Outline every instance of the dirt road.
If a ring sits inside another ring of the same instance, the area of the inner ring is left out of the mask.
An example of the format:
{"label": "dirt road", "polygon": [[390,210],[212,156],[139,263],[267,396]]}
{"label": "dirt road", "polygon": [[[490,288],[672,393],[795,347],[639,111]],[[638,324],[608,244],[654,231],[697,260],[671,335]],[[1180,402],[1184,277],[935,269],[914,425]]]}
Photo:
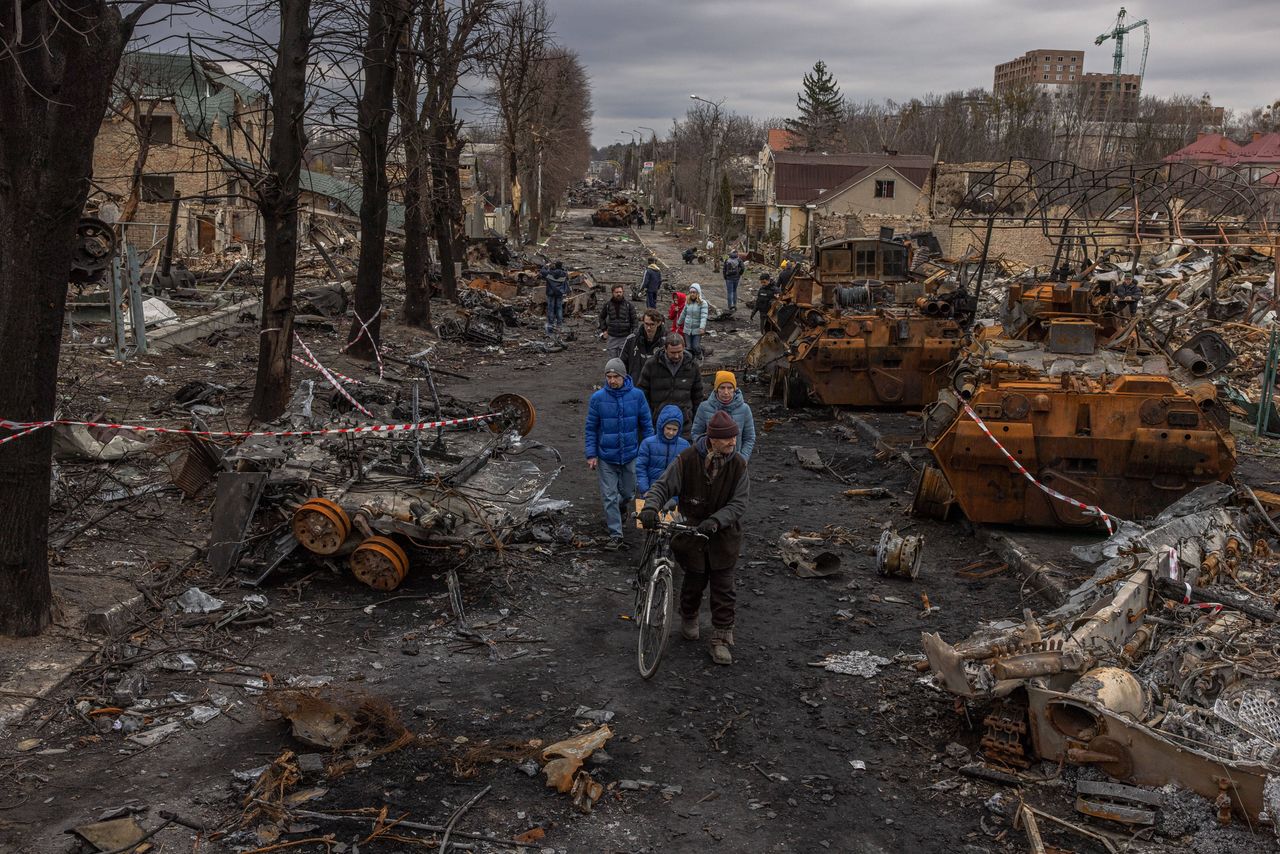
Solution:
{"label": "dirt road", "polygon": [[[68,711],[76,697],[101,685],[101,674],[82,673],[10,739],[39,738],[37,751],[10,755],[0,838],[16,851],[65,851],[63,831],[121,805],[146,806],[148,827],[165,808],[221,826],[245,809],[231,772],[259,767],[286,749],[304,752],[282,723],[259,713],[260,692],[220,673],[230,661],[249,664],[274,686],[323,682],[387,700],[412,731],[433,735],[421,744],[358,762],[305,808],[321,812],[386,807],[390,816],[439,825],[487,785],[493,788],[465,814],[457,829],[508,838],[538,826],[546,831],[538,845],[554,851],[915,851],[992,850],[977,818],[991,789],[956,775],[957,759],[980,735],[946,697],[917,686],[919,674],[894,656],[917,653],[922,630],[962,638],[981,616],[1018,612],[1019,579],[964,580],[954,572],[978,559],[980,549],[963,526],[914,519],[905,514],[913,472],[900,462],[876,460],[875,449],[823,410],[786,411],[739,374],[762,435],[750,466],[753,493],[741,570],[735,665],[714,667],[703,644],[673,639],[661,671],[647,683],[636,674],[630,584],[641,538],[630,531],[630,549],[607,553],[591,541],[603,533],[596,483],[582,456],[582,426],[587,396],[600,381],[605,357],[590,319],[576,319],[577,338],[566,351],[546,354],[524,350],[463,356],[471,381],[451,381],[444,390],[459,399],[484,400],[504,390],[526,394],[539,410],[534,438],[560,451],[565,467],[551,494],[571,501],[570,518],[582,547],[538,545],[508,551],[501,566],[463,574],[465,606],[477,636],[457,633],[441,576],[419,570],[391,597],[324,573],[293,576],[267,590],[275,621],[254,629],[173,636],[172,646],[198,654],[200,671],[153,669],[149,695],[176,704],[222,700],[223,714],[141,751]],[[591,767],[607,792],[589,816],[517,766],[531,739],[548,744],[581,731],[578,708],[612,711],[613,738]],[[616,275],[640,276],[645,252],[625,231],[589,228],[584,211],[574,211],[550,239],[547,255]],[[843,560],[839,575],[799,579],[778,560],[777,539],[792,528],[826,532]],[[924,569],[915,583],[877,577],[872,552],[884,524],[925,535]],[[717,325],[704,371],[737,366],[755,328],[741,309],[738,320]],[[684,267],[678,241],[647,231],[642,235],[682,282],[703,281],[713,302],[723,306],[723,286],[709,270]],[[814,662],[859,649],[891,660],[872,678],[828,672]],[[333,831],[343,845],[364,838],[368,828],[303,821],[280,842]],[[154,837],[162,851],[190,850],[191,832],[174,826]],[[807,471],[796,463],[797,448],[817,448],[831,469]],[[843,498],[849,487],[887,487],[890,499]],[[190,581],[234,597],[234,580],[222,586],[193,569]],[[384,839],[360,851],[421,850]],[[207,517],[195,517],[190,537],[202,540]],[[230,850],[241,834],[200,850]],[[539,335],[537,319],[527,322],[524,337]],[[922,617],[922,592],[937,609]],[[322,851],[326,846],[310,842],[290,850]]]}

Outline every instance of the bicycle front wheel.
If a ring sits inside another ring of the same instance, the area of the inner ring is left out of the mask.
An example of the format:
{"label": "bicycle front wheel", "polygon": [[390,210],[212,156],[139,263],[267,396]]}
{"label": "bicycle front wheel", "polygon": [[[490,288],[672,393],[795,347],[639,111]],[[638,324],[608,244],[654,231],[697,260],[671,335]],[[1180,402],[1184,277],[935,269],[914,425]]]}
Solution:
{"label": "bicycle front wheel", "polygon": [[669,637],[669,627],[673,606],[672,573],[668,561],[658,561],[649,579],[643,609],[639,615],[638,667],[642,678],[648,679],[657,671]]}

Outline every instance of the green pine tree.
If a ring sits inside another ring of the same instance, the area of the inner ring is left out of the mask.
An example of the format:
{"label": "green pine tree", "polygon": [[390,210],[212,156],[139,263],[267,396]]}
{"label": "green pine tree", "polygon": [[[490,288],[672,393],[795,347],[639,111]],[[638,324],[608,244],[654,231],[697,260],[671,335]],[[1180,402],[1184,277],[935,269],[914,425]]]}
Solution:
{"label": "green pine tree", "polygon": [[787,129],[799,137],[800,148],[809,151],[838,151],[844,147],[842,128],[845,111],[844,100],[837,82],[828,70],[824,62],[820,60],[814,64],[812,72],[804,75],[802,88],[797,97],[798,118],[785,120]]}

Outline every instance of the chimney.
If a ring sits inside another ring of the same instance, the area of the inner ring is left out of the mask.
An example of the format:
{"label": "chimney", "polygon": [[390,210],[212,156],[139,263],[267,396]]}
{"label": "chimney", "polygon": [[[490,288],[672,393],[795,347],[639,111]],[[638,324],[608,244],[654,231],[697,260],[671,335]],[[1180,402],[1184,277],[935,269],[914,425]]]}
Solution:
{"label": "chimney", "polygon": [[1203,131],[1197,132],[1196,142],[1201,141],[1209,135],[1208,133]]}
{"label": "chimney", "polygon": [[1258,131],[1253,131],[1252,134],[1251,142],[1256,142],[1264,135]]}

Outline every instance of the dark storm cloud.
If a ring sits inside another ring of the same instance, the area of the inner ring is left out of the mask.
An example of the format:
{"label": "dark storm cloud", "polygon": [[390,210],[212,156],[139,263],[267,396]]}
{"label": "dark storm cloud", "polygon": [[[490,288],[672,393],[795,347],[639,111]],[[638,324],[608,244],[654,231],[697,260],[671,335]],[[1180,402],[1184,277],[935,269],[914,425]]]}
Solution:
{"label": "dark storm cloud", "polygon": [[[1081,0],[1075,3],[1002,0],[822,0],[807,3],[709,0],[550,0],[560,40],[579,52],[592,78],[595,113],[594,141],[598,146],[620,140],[617,132],[645,125],[663,132],[689,107],[689,92],[724,101],[726,108],[760,118],[792,115],[801,78],[817,58],[825,60],[850,100],[906,99],[926,93],[991,86],[993,65],[1038,48],[1084,49],[1086,71],[1110,72],[1114,42],[1094,47],[1094,37],[1112,27],[1120,4],[1114,0]],[[1280,19],[1274,0],[1147,0],[1128,4],[1128,21],[1149,18],[1152,36],[1144,91],[1156,95],[1211,93],[1216,105],[1244,110],[1280,99],[1280,67],[1274,47],[1280,37]],[[1126,38],[1126,71],[1136,72],[1143,42],[1140,29]]]}

